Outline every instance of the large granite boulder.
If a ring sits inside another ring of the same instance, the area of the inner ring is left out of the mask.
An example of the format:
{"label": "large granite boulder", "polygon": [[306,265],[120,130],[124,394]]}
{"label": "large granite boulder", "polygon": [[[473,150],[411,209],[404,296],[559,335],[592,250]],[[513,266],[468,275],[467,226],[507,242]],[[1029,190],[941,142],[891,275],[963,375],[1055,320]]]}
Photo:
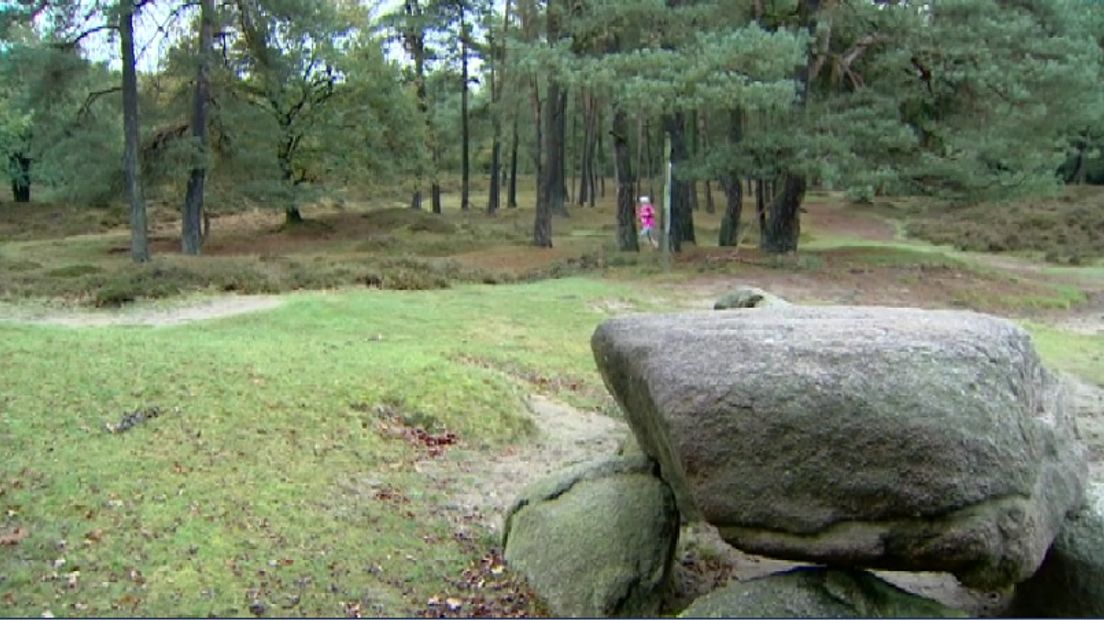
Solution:
{"label": "large granite boulder", "polygon": [[680,617],[703,618],[775,618],[779,617],[848,618],[963,618],[966,614],[931,600],[911,594],[864,571],[817,568],[801,568],[742,582],[733,582],[697,600],[682,613]]}
{"label": "large granite boulder", "polygon": [[1033,577],[1017,586],[1010,615],[1033,617],[1104,617],[1104,485],[1096,484],[1091,487],[1084,504],[1066,522],[1047,554],[1040,568]]}
{"label": "large granite boulder", "polygon": [[787,306],[768,313],[753,310],[629,316],[606,321],[594,332],[592,347],[605,382],[622,407],[643,452],[657,459],[685,517],[713,523],[727,542],[750,553],[818,563],[902,570],[953,572],[966,586],[1001,588],[1033,575],[1068,511],[1079,504],[1087,468],[1061,382],[1043,368],[1026,332],[1006,320],[976,313],[895,308]]}
{"label": "large granite boulder", "polygon": [[584,464],[538,482],[527,488],[508,511],[503,543],[507,563],[526,577],[531,587],[542,598],[554,616],[654,616],[658,612],[662,593],[670,574],[679,528],[679,517],[671,490],[657,475],[655,462],[639,454]]}

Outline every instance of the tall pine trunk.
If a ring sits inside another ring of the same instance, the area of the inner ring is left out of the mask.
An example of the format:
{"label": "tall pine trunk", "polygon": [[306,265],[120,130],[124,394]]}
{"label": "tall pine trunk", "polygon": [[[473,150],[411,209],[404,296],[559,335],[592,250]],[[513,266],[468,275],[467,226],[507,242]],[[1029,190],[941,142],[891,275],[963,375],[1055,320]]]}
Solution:
{"label": "tall pine trunk", "polygon": [[[726,205],[722,220],[718,242],[718,246],[735,246],[739,243],[741,228],[742,204],[743,197],[740,176],[737,170],[731,169],[723,176],[722,183],[726,200]],[[733,150],[737,149],[742,139],[742,114],[739,109],[735,109],[730,112],[729,141],[729,147]]]}
{"label": "tall pine trunk", "polygon": [[550,186],[550,205],[553,213],[567,218],[569,214],[567,207],[568,197],[566,170],[567,116],[568,88],[564,85],[557,83],[559,93],[553,113],[554,124],[552,139],[550,145],[555,151],[555,165],[557,166],[554,178],[550,179],[550,183],[555,183],[559,186]]}
{"label": "tall pine trunk", "polygon": [[205,236],[203,230],[204,188],[205,184],[207,153],[207,119],[209,92],[209,61],[213,38],[214,0],[201,0],[200,33],[199,57],[192,117],[192,132],[196,150],[194,163],[188,180],[183,208],[182,227],[182,250],[185,254],[198,255]]}
{"label": "tall pine trunk", "polygon": [[551,213],[548,207],[544,189],[544,169],[546,168],[544,143],[544,133],[542,121],[542,105],[537,78],[533,76],[531,80],[530,101],[533,109],[535,138],[532,154],[536,176],[536,197],[533,244],[539,247],[551,247]]}
{"label": "tall pine trunk", "polygon": [[605,179],[604,170],[602,165],[603,159],[602,122],[601,110],[595,111],[595,143],[593,147],[593,151],[591,167],[591,192],[589,205],[594,208],[597,196],[595,192],[599,192],[604,199],[605,193]]}
{"label": "tall pine trunk", "polygon": [[[704,110],[699,114],[698,121],[698,126],[701,143],[701,149],[708,154],[711,144],[708,127],[708,115]],[[715,205],[712,193],[712,185],[710,180],[706,179],[704,183],[705,205],[706,212],[711,214],[715,213]]]}
{"label": "tall pine trunk", "polygon": [[469,83],[467,49],[468,44],[465,2],[461,0],[459,4],[460,16],[460,39],[462,74],[461,107],[462,142],[462,167],[461,210],[466,211],[470,208],[469,200],[470,184],[469,137]]}
{"label": "tall pine trunk", "polygon": [[782,191],[775,194],[771,202],[761,248],[769,253],[789,253],[797,250],[800,231],[799,209],[805,194],[806,182],[804,175],[785,173],[782,178]]}
{"label": "tall pine trunk", "polygon": [[501,101],[505,78],[505,71],[506,51],[505,42],[509,32],[510,1],[506,0],[504,8],[503,29],[503,44],[497,48],[494,43],[493,34],[488,34],[488,46],[490,50],[490,82],[493,113],[492,117],[493,131],[492,155],[487,212],[493,214],[500,209],[500,198],[502,178],[502,164],[501,160],[502,140],[502,118]]}
{"label": "tall pine trunk", "polygon": [[507,207],[510,208],[517,208],[517,184],[518,162],[518,153],[519,143],[517,114],[515,109],[515,115],[513,125],[511,149]]}
{"label": "tall pine trunk", "polygon": [[696,243],[691,202],[691,183],[684,177],[689,160],[689,153],[686,142],[684,115],[680,112],[664,116],[664,123],[671,142],[671,166],[672,170],[671,193],[671,223],[670,228],[671,240],[670,247],[676,251],[680,251],[682,241]]}
{"label": "tall pine trunk", "polygon": [[534,229],[534,244],[540,247],[552,247],[551,214],[557,210],[556,201],[560,202],[557,208],[563,210],[563,181],[561,177],[562,167],[559,157],[561,152],[557,138],[558,119],[554,117],[561,96],[559,86],[554,80],[550,80],[544,98],[544,109],[541,115],[544,126],[542,133],[541,161],[538,194],[539,194]]}
{"label": "tall pine trunk", "polygon": [[611,134],[613,139],[615,158],[615,167],[617,174],[617,239],[619,251],[639,251],[638,240],[635,224],[636,185],[632,170],[631,155],[628,139],[629,127],[625,110],[618,108],[614,111]]}
{"label": "tall pine trunk", "polygon": [[756,213],[759,230],[759,246],[762,250],[766,243],[767,215],[767,203],[765,193],[765,182],[761,179],[756,179],[755,184],[756,208]]}
{"label": "tall pine trunk", "polygon": [[[278,166],[281,172],[281,178],[286,188],[293,189],[295,185],[292,161],[292,154],[296,140],[291,128],[292,118],[284,117],[278,122],[284,139],[279,146],[277,153]],[[298,206],[295,202],[294,192],[292,192],[291,203],[285,207],[285,224],[291,225],[303,222],[303,218]]]}
{"label": "tall pine trunk", "polygon": [[643,115],[637,116],[637,137],[635,145],[636,147],[636,166],[637,178],[635,191],[638,196],[642,193],[642,178],[648,174],[644,164],[644,158],[646,139],[644,119]]}
{"label": "tall pine trunk", "polygon": [[122,0],[120,5],[119,26],[122,63],[122,93],[124,136],[124,156],[123,161],[126,189],[130,207],[131,239],[131,257],[136,262],[145,262],[149,260],[148,226],[142,188],[139,155],[139,119],[137,81],[135,61],[133,22],[134,10],[133,0]]}
{"label": "tall pine trunk", "polygon": [[[418,21],[421,15],[421,10],[416,0],[406,0],[404,4],[404,10],[408,21],[405,27],[404,36],[404,42],[408,52],[413,57],[415,68],[415,80],[417,105],[424,126],[426,143],[430,142],[433,131],[428,114],[428,103],[425,76],[425,58],[424,35],[423,27]],[[415,171],[415,188],[412,195],[411,208],[417,210],[422,209],[422,192],[424,173],[424,160],[420,159]],[[423,147],[429,146],[423,143]]]}
{"label": "tall pine trunk", "polygon": [[32,160],[22,153],[15,153],[9,156],[9,160],[12,196],[15,203],[25,203],[30,202],[31,196],[31,170]]}
{"label": "tall pine trunk", "polygon": [[[800,209],[806,189],[806,179],[804,175],[791,170],[785,170],[774,183],[781,185],[782,191],[775,193],[778,189],[773,184],[771,188],[772,195],[765,229],[761,237],[761,248],[765,251],[773,253],[785,253],[797,251],[800,233]],[[803,110],[807,105],[810,87],[809,80],[811,66],[814,61],[814,55],[811,48],[805,62],[797,70],[797,100],[795,104],[799,111]],[[816,22],[820,0],[799,0],[798,11],[800,18],[811,34],[816,34]]]}

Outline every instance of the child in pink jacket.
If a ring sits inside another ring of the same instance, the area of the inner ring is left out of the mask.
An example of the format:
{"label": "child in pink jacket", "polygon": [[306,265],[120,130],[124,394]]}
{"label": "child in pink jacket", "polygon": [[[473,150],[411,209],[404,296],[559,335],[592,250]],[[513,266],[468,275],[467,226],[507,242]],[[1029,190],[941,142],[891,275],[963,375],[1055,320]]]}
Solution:
{"label": "child in pink jacket", "polygon": [[643,196],[639,199],[640,205],[638,211],[638,215],[641,225],[641,231],[640,236],[645,237],[653,248],[658,248],[658,242],[654,235],[655,217],[655,210],[648,196]]}

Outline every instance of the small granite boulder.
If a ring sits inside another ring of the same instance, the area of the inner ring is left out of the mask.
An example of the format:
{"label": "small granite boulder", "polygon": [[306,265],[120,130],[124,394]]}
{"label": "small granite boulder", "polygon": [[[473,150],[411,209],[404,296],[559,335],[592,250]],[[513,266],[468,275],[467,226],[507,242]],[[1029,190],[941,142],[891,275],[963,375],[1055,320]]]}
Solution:
{"label": "small granite boulder", "polygon": [[507,563],[523,575],[555,616],[653,616],[658,612],[662,593],[670,574],[679,528],[679,517],[671,490],[656,474],[656,464],[649,458],[640,454],[623,458],[612,458],[584,464],[538,482],[525,489],[507,513],[503,544]]}
{"label": "small granite boulder", "polygon": [[714,310],[720,310],[736,308],[759,308],[788,306],[790,303],[757,287],[741,286],[720,298],[714,305]]}
{"label": "small granite boulder", "polygon": [[796,569],[747,581],[731,583],[695,601],[679,617],[702,618],[725,617],[766,618],[782,617],[845,618],[905,618],[967,617],[965,613],[904,591],[865,571],[818,568],[809,567]]}

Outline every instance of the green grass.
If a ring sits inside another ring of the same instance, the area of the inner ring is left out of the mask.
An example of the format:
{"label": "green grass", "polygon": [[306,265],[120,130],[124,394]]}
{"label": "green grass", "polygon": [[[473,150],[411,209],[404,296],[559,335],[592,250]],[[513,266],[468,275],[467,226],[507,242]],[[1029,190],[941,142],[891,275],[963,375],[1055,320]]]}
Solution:
{"label": "green grass", "polygon": [[1057,369],[1070,372],[1098,385],[1104,386],[1104,335],[1092,335],[1077,333],[1032,322],[1025,322],[1024,326],[1031,334],[1037,350],[1045,362]]}
{"label": "green grass", "polygon": [[[422,292],[362,291],[294,296],[278,310],[199,324],[162,328],[124,327],[81,329],[0,325],[0,440],[5,456],[0,473],[0,535],[23,527],[30,535],[15,545],[0,547],[0,608],[8,615],[37,616],[48,609],[57,615],[246,615],[254,596],[266,602],[272,615],[344,615],[345,604],[359,602],[369,615],[406,615],[416,611],[494,541],[459,542],[452,536],[460,526],[439,510],[439,491],[411,469],[415,447],[380,430],[381,412],[434,432],[454,432],[473,450],[524,439],[532,428],[521,401],[526,392],[543,391],[594,410],[611,407],[589,351],[589,334],[606,313],[597,304],[610,299],[644,304],[627,285],[573,278],[511,286],[467,286]],[[127,412],[154,405],[165,413],[119,435],[104,430]],[[371,480],[399,490],[409,502],[383,501],[373,495]]]}

